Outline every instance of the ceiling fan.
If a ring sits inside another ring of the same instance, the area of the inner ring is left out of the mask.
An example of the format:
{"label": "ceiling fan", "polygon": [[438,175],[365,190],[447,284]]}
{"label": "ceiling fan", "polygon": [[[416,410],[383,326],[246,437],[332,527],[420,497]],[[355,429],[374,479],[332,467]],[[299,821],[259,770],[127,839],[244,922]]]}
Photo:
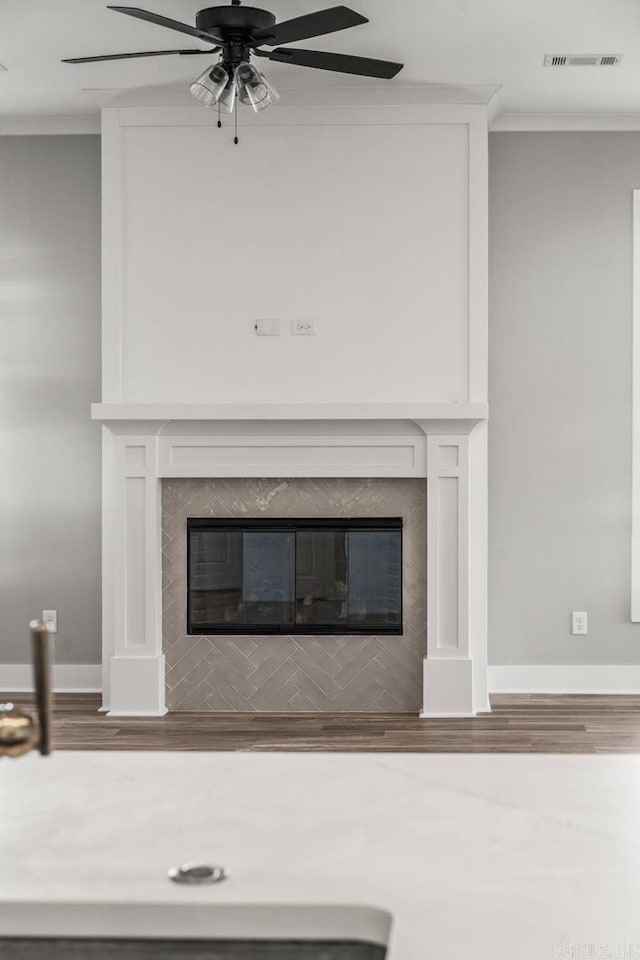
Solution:
{"label": "ceiling fan", "polygon": [[[238,100],[249,105],[258,112],[281,98],[273,86],[250,62],[251,55],[294,65],[382,79],[391,79],[402,69],[403,64],[387,61],[307,49],[284,47],[280,45],[332,33],[368,22],[367,18],[344,6],[337,6],[277,23],[272,12],[249,6],[241,6],[240,0],[231,0],[231,5],[206,8],[196,13],[196,27],[135,7],[109,6],[111,10],[172,29],[213,45],[210,49],[176,49],[73,58],[62,60],[67,63],[81,63],[167,55],[219,55],[218,62],[206,69],[191,85],[191,93],[207,106],[216,106],[228,113],[233,112]],[[263,46],[276,48],[263,51]]]}

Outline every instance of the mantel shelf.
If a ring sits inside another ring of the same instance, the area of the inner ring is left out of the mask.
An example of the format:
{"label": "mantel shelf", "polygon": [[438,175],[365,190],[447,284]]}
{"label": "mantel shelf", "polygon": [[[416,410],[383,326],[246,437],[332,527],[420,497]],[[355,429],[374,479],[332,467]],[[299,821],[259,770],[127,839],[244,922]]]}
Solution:
{"label": "mantel shelf", "polygon": [[162,403],[112,403],[92,403],[91,410],[92,419],[105,422],[122,421],[196,421],[201,420],[220,421],[323,420],[349,420],[474,421],[478,422],[488,419],[488,403],[293,403],[289,404],[273,403],[218,403],[214,404]]}

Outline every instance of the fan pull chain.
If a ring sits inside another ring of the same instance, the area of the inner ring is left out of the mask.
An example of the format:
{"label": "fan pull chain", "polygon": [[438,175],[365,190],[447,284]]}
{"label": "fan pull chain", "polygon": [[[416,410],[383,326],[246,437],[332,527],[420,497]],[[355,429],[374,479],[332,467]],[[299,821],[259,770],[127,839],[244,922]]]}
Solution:
{"label": "fan pull chain", "polygon": [[218,115],[217,126],[219,130],[222,126],[220,108],[220,104],[219,100],[217,104],[218,110]]}
{"label": "fan pull chain", "polygon": [[237,129],[237,117],[238,99],[237,95],[234,104],[234,113],[235,129],[234,144],[239,144]]}

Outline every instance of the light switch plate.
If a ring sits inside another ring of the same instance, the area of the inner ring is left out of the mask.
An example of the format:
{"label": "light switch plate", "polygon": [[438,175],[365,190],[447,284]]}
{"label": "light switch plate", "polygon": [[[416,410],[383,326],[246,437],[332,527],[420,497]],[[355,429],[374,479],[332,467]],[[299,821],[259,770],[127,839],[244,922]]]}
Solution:
{"label": "light switch plate", "polygon": [[279,336],[281,332],[280,327],[280,319],[276,318],[262,318],[256,320],[254,324],[254,329],[257,336]]}

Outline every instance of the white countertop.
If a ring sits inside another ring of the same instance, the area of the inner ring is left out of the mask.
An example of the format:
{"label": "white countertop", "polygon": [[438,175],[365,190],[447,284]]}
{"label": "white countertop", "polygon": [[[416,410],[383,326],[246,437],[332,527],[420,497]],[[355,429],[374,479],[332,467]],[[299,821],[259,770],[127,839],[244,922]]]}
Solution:
{"label": "white countertop", "polygon": [[[238,928],[262,935],[316,936],[317,931],[355,932],[379,941],[385,934],[385,913],[345,911],[344,906],[378,907],[393,914],[390,960],[551,960],[555,957],[640,957],[640,756],[568,756],[496,755],[60,752],[45,760],[34,755],[0,764],[0,936],[63,932],[100,933],[106,922],[110,933],[220,935]],[[207,887],[179,887],[166,879],[169,866],[192,860],[224,864],[233,874],[227,882]]]}

